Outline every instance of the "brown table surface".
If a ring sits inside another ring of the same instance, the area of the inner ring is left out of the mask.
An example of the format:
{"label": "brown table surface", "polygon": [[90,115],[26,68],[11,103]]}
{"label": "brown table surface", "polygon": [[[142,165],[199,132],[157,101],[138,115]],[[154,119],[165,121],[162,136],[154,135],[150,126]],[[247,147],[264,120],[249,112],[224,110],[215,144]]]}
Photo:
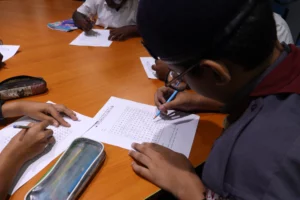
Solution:
{"label": "brown table surface", "polygon": [[[48,100],[66,105],[73,110],[88,116],[93,117],[112,95],[114,96],[153,105],[153,97],[157,88],[163,85],[161,81],[148,79],[140,62],[140,56],[149,56],[140,43],[140,38],[129,40],[125,42],[113,42],[110,48],[84,47],[70,46],[69,43],[79,35],[79,30],[68,33],[47,29],[47,23],[71,18],[73,11],[82,3],[78,1],[66,0],[0,0],[0,37],[4,44],[21,45],[19,52],[0,69],[0,80],[19,75],[27,75],[43,77],[47,81],[49,89],[49,93],[25,99],[43,102]],[[91,200],[96,199],[126,199],[130,200],[137,199],[143,199],[159,189],[155,186],[135,175],[131,168],[131,160],[128,155],[128,151],[111,145],[105,145],[107,157],[103,166],[81,196],[81,199]],[[190,159],[195,166],[199,164],[205,160],[215,139],[219,136],[224,116],[216,114],[201,114],[201,119],[190,155]],[[40,178],[54,165],[56,159],[16,192],[10,199],[16,200],[23,199],[28,190],[35,185]]]}

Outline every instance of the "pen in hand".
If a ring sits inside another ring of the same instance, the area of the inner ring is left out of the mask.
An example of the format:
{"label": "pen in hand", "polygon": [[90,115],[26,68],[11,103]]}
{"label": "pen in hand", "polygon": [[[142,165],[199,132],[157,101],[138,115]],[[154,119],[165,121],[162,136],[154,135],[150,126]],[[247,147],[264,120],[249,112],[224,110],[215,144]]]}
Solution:
{"label": "pen in hand", "polygon": [[30,129],[32,127],[21,125],[13,125],[13,128],[26,129]]}
{"label": "pen in hand", "polygon": [[[178,92],[176,89],[171,96],[169,98],[166,103],[167,103],[173,100],[177,94]],[[158,117],[161,113],[161,112],[162,111],[158,110],[154,118],[154,119]]]}
{"label": "pen in hand", "polygon": [[[20,125],[13,125],[13,128],[24,129],[30,129],[31,127],[30,126]],[[45,130],[46,130],[46,129],[45,128]]]}

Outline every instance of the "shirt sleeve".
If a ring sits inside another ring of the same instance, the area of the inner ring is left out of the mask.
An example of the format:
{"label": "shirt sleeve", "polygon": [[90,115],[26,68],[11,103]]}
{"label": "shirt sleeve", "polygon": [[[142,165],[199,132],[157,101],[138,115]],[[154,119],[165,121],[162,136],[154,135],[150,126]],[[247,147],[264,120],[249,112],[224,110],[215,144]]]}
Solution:
{"label": "shirt sleeve", "polygon": [[288,25],[284,19],[279,15],[275,13],[274,14],[274,18],[276,23],[277,35],[279,41],[281,42],[285,42],[287,44],[294,44],[292,36]]}
{"label": "shirt sleeve", "polygon": [[129,25],[136,25],[137,23],[137,15],[139,0],[132,0],[130,3],[131,5],[128,12],[131,12],[130,17],[131,19]]}
{"label": "shirt sleeve", "polygon": [[284,159],[280,161],[280,168],[274,174],[266,193],[262,199],[263,200],[277,200],[281,199],[294,200],[298,200],[300,196],[300,142],[300,138],[298,138],[288,151]]}
{"label": "shirt sleeve", "polygon": [[91,17],[97,14],[97,10],[98,4],[99,4],[97,0],[86,0],[85,3],[84,3],[76,10],[79,12],[87,16]]}

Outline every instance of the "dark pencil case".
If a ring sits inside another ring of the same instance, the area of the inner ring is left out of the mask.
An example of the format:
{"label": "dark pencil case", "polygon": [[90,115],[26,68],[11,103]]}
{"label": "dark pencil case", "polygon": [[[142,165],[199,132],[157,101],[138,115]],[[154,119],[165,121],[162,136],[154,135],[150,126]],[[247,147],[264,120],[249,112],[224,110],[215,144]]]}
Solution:
{"label": "dark pencil case", "polygon": [[8,100],[26,97],[41,94],[46,92],[47,90],[47,85],[46,81],[42,78],[27,76],[22,75],[24,76],[18,76],[10,78],[5,80],[0,83],[0,99],[3,100]]}

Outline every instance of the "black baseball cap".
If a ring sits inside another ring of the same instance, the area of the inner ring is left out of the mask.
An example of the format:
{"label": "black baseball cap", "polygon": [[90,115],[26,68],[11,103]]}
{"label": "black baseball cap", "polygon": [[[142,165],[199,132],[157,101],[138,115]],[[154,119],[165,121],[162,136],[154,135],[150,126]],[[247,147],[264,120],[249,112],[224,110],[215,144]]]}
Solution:
{"label": "black baseball cap", "polygon": [[139,31],[148,50],[157,57],[170,59],[175,58],[195,56],[200,52],[208,48],[210,48],[218,35],[223,32],[226,27],[240,12],[249,2],[249,0],[140,0],[138,9],[137,22]]}

